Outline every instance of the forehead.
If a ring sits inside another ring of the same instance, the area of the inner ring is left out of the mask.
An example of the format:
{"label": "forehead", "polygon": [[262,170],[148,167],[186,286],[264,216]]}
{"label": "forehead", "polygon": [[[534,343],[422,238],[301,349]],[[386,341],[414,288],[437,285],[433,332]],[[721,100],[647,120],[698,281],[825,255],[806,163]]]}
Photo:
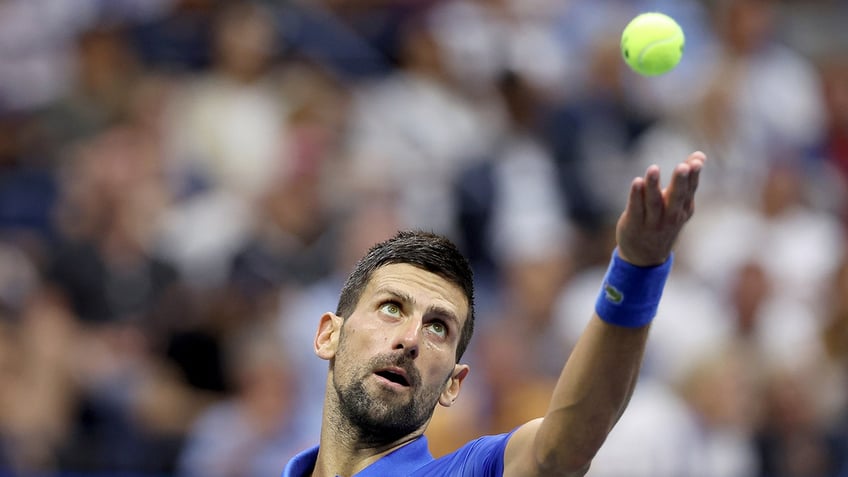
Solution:
{"label": "forehead", "polygon": [[464,292],[460,286],[436,274],[410,264],[387,264],[375,270],[364,291],[364,296],[369,297],[390,290],[404,293],[410,296],[419,304],[426,306],[436,305],[449,310],[462,320],[467,317],[469,309],[469,302]]}

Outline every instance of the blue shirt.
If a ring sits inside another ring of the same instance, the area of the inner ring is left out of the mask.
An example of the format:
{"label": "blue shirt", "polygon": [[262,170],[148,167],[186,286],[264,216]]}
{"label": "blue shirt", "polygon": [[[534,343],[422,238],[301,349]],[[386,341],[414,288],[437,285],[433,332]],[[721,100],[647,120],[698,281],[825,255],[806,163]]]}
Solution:
{"label": "blue shirt", "polygon": [[[489,436],[485,436],[472,441],[452,453],[436,459],[430,453],[426,437],[422,436],[410,443],[384,456],[355,475],[357,477],[416,477],[420,476],[457,477],[502,477],[504,468],[504,452],[511,433]],[[283,472],[282,477],[308,477],[315,466],[319,448],[316,446],[299,454],[289,461]]]}

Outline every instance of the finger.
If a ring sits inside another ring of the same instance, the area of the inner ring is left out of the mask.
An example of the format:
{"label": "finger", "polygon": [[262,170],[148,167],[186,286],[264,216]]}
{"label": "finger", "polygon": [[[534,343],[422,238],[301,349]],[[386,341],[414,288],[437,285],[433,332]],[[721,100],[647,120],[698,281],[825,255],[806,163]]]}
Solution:
{"label": "finger", "polygon": [[645,175],[644,198],[645,203],[644,207],[645,211],[645,223],[650,224],[657,224],[661,219],[663,214],[664,206],[663,196],[660,187],[660,171],[658,165],[651,165],[647,170]]}
{"label": "finger", "polygon": [[687,206],[691,201],[694,191],[691,186],[690,178],[692,169],[689,163],[681,163],[676,166],[672,173],[672,177],[667,192],[668,199],[667,212],[670,216],[675,216],[679,215],[688,219]]}
{"label": "finger", "polygon": [[702,151],[696,151],[688,158],[687,162],[690,166],[689,185],[691,192],[691,196],[684,204],[684,208],[690,218],[694,213],[694,195],[698,188],[701,172],[707,157]]}
{"label": "finger", "polygon": [[701,151],[696,151],[692,153],[691,153],[687,159],[687,162],[699,161],[702,164],[706,162],[707,158],[706,154]]}
{"label": "finger", "polygon": [[626,210],[629,215],[631,220],[639,224],[643,224],[645,220],[645,203],[644,196],[645,182],[642,177],[637,177],[632,182]]}
{"label": "finger", "polygon": [[690,183],[690,187],[693,192],[697,190],[701,171],[707,158],[702,152],[698,151],[689,156],[687,163],[690,163],[691,170],[689,179]]}

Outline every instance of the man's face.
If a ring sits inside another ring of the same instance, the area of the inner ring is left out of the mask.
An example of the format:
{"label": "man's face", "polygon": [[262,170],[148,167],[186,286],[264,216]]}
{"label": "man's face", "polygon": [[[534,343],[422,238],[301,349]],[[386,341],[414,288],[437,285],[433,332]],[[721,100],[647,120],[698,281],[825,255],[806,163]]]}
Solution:
{"label": "man's face", "polygon": [[338,398],[340,413],[366,436],[372,436],[381,440],[394,440],[426,426],[438,402],[449,406],[455,399],[468,368],[455,363],[456,350],[463,323],[468,317],[468,302],[461,288],[437,275],[407,264],[391,264],[377,270],[366,287],[354,311],[341,328],[332,366],[332,383]]}

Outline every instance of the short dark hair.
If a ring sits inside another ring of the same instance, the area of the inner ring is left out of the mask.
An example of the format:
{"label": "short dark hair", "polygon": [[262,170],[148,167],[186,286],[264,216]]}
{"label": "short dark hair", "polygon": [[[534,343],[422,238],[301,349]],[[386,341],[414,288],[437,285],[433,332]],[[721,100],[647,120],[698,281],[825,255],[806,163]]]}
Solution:
{"label": "short dark hair", "polygon": [[365,255],[358,262],[342,288],[336,314],[347,319],[356,307],[367,284],[376,270],[385,265],[402,263],[412,265],[437,275],[460,287],[468,300],[468,315],[462,327],[456,353],[456,359],[458,363],[467,348],[474,328],[474,312],[473,275],[470,265],[454,243],[445,237],[431,232],[421,231],[401,231],[392,237],[371,247]]}

